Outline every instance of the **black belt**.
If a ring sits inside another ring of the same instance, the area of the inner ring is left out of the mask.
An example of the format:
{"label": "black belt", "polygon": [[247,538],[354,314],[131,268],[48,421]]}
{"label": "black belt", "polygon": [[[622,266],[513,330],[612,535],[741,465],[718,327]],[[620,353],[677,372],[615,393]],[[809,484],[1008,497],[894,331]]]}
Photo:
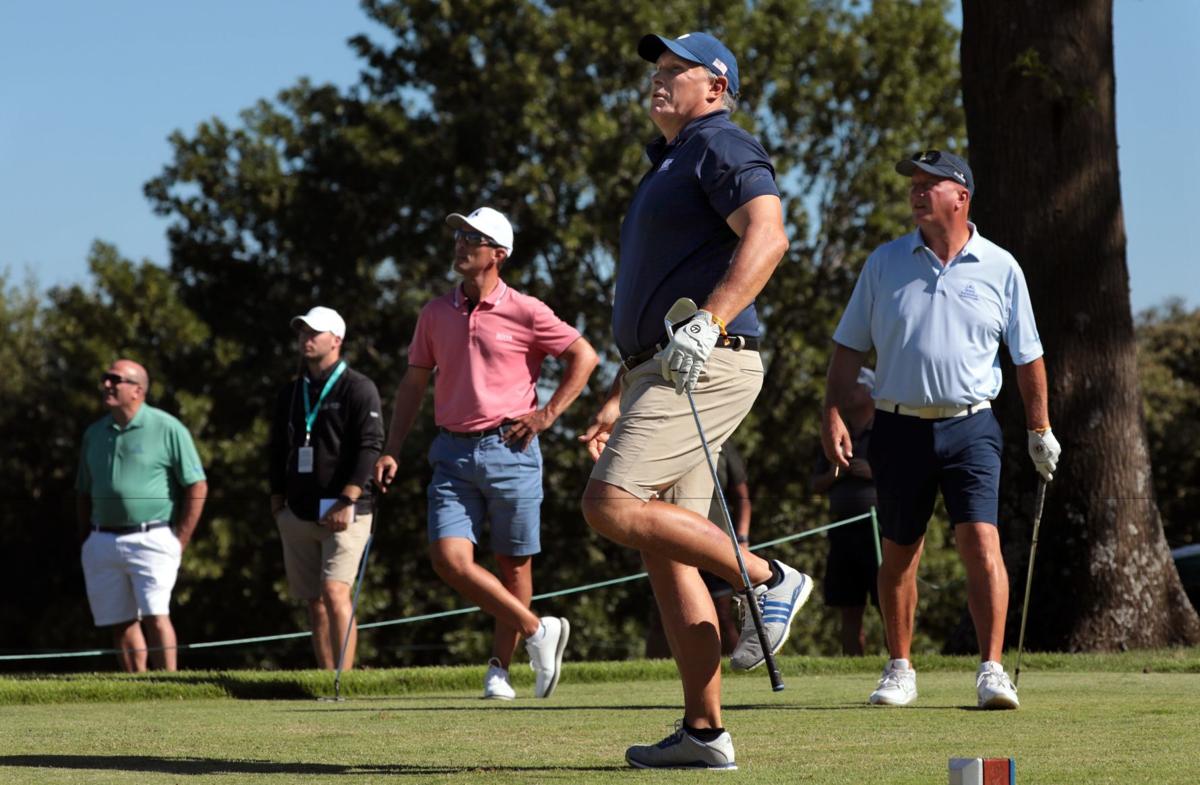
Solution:
{"label": "black belt", "polygon": [[454,437],[478,439],[490,436],[497,436],[502,435],[504,425],[484,430],[465,432],[459,432],[450,430],[443,427],[438,427],[441,432]]}
{"label": "black belt", "polygon": [[94,531],[117,534],[143,533],[152,530],[164,527],[170,526],[170,523],[166,521],[150,521],[142,523],[122,526],[105,526],[94,524],[92,527]]}
{"label": "black belt", "polygon": [[[735,351],[746,350],[755,351],[759,349],[760,341],[757,337],[737,335],[722,335],[718,341],[715,348],[727,348]],[[652,358],[667,345],[664,341],[651,348],[623,359],[622,364],[628,371]]]}

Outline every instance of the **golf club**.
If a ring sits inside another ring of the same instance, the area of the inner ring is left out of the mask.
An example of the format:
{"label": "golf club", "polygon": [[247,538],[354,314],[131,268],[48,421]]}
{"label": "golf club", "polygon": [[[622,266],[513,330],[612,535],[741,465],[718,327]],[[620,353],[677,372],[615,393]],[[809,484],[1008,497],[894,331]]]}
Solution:
{"label": "golf club", "polygon": [[[755,597],[734,528],[717,472],[717,468],[709,449],[707,441],[691,390],[684,389],[690,406],[707,463],[714,482],[715,490],[727,532],[732,542],[747,603],[765,659],[773,691],[782,691],[785,686],[764,627],[760,609]],[[672,306],[664,318],[664,323],[668,338],[673,337],[674,325],[691,317],[699,310],[696,303],[689,298],[680,298]]]}
{"label": "golf club", "polygon": [[1030,554],[1028,565],[1020,627],[1018,647],[1013,683],[1014,689],[1018,687],[1021,668],[1021,663],[1033,572],[1039,532],[1047,484],[1044,479],[1039,478],[1038,490],[1036,496]]}
{"label": "golf club", "polygon": [[365,576],[365,572],[373,539],[373,534],[375,522],[375,514],[374,504],[372,504],[372,518],[371,529],[366,542],[360,564],[353,597],[350,618],[345,633],[337,662],[335,678],[335,696],[330,700],[341,703],[344,699],[340,696],[340,679],[343,669],[345,656],[350,636],[354,626],[357,609],[357,605]]}

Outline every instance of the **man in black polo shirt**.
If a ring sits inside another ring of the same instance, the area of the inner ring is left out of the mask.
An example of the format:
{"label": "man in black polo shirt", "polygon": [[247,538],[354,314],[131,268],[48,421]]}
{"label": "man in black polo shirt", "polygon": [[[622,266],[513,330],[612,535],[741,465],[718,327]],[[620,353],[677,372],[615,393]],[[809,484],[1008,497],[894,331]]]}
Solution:
{"label": "man in black polo shirt", "polygon": [[[740,84],[735,57],[719,40],[703,32],[672,39],[650,34],[639,41],[638,55],[656,65],[650,83],[650,118],[663,134],[646,148],[652,167],[642,179],[622,224],[612,328],[624,363],[604,405],[582,438],[597,461],[581,503],[588,523],[602,535],[642,553],[683,685],[685,708],[680,729],[657,745],[629,747],[625,759],[636,768],[736,768],[732,741],[722,725],[720,698],[720,644],[715,607],[697,568],[711,572],[740,589],[743,585],[734,548],[726,532],[706,517],[714,485],[684,389],[691,390],[713,455],[747,414],[762,385],[763,368],[758,351],[759,325],[754,302],[788,247],[773,167],[760,143],[728,119]],[[783,645],[795,614],[811,592],[812,580],[791,568],[747,553],[744,559],[773,651]],[[741,639],[730,660],[735,669],[757,668],[765,658],[748,612]],[[662,319],[680,297],[690,297],[702,308],[667,340]]]}
{"label": "man in black polo shirt", "polygon": [[307,603],[318,667],[333,670],[345,643],[344,670],[353,666],[357,627],[353,626],[351,591],[372,526],[372,504],[368,481],[383,444],[384,434],[378,390],[369,378],[349,368],[340,355],[346,324],[337,311],[319,306],[292,320],[302,360],[302,372],[280,390],[272,423],[270,446],[271,508],[280,532],[289,587],[293,596]]}

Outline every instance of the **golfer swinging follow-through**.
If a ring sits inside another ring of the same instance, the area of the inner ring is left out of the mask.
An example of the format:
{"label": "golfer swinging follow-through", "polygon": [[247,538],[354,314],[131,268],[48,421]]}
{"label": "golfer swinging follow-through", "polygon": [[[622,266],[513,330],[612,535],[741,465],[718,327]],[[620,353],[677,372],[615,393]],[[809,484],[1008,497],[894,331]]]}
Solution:
{"label": "golfer swinging follow-through", "polygon": [[[638,45],[639,56],[655,64],[650,84],[650,118],[663,134],[646,148],[652,167],[643,177],[622,224],[612,328],[623,362],[607,400],[582,438],[596,462],[581,505],[588,523],[601,535],[641,552],[683,685],[685,711],[675,731],[657,744],[630,746],[625,760],[638,768],[736,768],[732,738],[722,725],[719,632],[715,608],[697,567],[742,588],[737,551],[724,531],[705,517],[715,488],[704,447],[714,455],[750,410],[762,384],[763,368],[758,349],[760,327],[754,303],[788,246],[772,165],[760,143],[728,119],[739,87],[737,60],[719,40],[704,32],[672,39],[647,34]],[[811,592],[812,579],[777,561],[770,562],[747,552],[743,560],[770,645],[764,650],[749,612],[731,662],[734,669],[754,669],[783,644],[795,614]],[[685,296],[701,306],[668,337],[662,322],[674,303]],[[693,396],[701,426],[698,430],[685,390]]]}

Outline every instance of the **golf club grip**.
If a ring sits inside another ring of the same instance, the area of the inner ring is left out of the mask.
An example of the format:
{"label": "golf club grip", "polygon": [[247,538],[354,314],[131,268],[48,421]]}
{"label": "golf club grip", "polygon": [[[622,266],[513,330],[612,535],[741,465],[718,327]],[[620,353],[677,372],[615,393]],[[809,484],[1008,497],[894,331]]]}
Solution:
{"label": "golf club grip", "polygon": [[747,600],[760,644],[764,653],[764,658],[773,691],[777,692],[786,689],[767,636],[757,601],[752,592],[748,592]]}

